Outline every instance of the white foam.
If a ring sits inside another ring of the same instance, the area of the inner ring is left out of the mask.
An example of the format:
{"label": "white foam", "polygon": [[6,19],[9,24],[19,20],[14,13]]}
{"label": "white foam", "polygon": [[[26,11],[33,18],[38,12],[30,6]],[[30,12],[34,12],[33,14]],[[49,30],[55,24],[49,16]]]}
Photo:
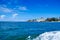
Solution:
{"label": "white foam", "polygon": [[31,36],[29,36],[28,35],[27,40],[31,40]]}
{"label": "white foam", "polygon": [[51,32],[46,32],[42,34],[41,34],[37,37],[32,40],[60,40],[60,31],[53,31]]}

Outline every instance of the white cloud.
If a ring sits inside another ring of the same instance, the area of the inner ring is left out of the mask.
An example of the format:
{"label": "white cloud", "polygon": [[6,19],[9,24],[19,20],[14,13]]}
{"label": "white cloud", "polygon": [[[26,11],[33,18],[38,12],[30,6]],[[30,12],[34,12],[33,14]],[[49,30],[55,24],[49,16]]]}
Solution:
{"label": "white cloud", "polygon": [[7,8],[7,6],[5,5],[0,5],[0,11],[2,12],[9,13],[13,11],[12,9]]}
{"label": "white cloud", "polygon": [[18,16],[18,14],[16,12],[14,15],[13,13],[13,18],[17,18],[15,17]]}
{"label": "white cloud", "polygon": [[[8,20],[12,19],[17,18],[18,20],[17,16],[20,14],[17,13],[23,13],[25,12],[21,12],[21,9],[23,11],[28,10],[27,7],[23,6],[24,7],[18,7],[18,6],[13,8],[13,9],[7,7],[7,5],[0,5],[0,11],[3,15],[0,16],[0,20],[3,19],[3,20]],[[6,16],[8,12],[9,13],[10,13],[9,15],[8,13],[7,19]],[[13,16],[10,17],[10,14]],[[3,14],[6,13],[5,15]],[[18,11],[19,9],[20,11]],[[8,16],[9,16],[9,17],[8,18]],[[16,20],[17,19],[15,19],[15,20]],[[5,19],[4,19],[4,18],[5,18]]]}
{"label": "white cloud", "polygon": [[0,19],[4,19],[6,15],[2,15],[1,14]]}
{"label": "white cloud", "polygon": [[17,9],[22,10],[28,10],[27,7],[22,6],[24,7],[20,7]]}
{"label": "white cloud", "polygon": [[12,10],[8,8],[2,7],[0,7],[0,11],[2,11],[8,13],[12,12],[14,10]]}
{"label": "white cloud", "polygon": [[28,10],[27,7],[23,6],[19,6],[21,7],[17,6],[12,9],[11,8],[7,8],[7,5],[0,5],[0,11],[6,13],[16,13],[19,9],[20,11],[24,11]]}

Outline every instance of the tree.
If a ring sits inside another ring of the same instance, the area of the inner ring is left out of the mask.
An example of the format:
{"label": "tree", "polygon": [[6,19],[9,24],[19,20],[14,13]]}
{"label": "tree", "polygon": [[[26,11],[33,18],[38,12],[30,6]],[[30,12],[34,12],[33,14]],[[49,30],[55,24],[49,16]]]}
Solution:
{"label": "tree", "polygon": [[58,21],[58,18],[53,18],[55,17],[51,18],[47,18],[46,21]]}
{"label": "tree", "polygon": [[27,22],[32,22],[32,20],[28,20]]}

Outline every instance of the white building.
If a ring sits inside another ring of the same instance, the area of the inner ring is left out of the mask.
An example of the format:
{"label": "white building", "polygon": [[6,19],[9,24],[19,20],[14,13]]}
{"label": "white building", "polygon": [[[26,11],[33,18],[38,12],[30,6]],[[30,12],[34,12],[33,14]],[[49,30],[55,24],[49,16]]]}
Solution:
{"label": "white building", "polygon": [[42,22],[46,20],[42,17],[39,19],[37,19],[37,22]]}

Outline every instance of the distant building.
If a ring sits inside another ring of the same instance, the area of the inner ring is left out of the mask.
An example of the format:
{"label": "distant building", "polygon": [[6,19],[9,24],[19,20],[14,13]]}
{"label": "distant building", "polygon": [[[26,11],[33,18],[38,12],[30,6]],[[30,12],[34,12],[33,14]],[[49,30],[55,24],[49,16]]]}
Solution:
{"label": "distant building", "polygon": [[45,21],[45,18],[41,17],[40,19],[37,19],[37,22],[41,22]]}

